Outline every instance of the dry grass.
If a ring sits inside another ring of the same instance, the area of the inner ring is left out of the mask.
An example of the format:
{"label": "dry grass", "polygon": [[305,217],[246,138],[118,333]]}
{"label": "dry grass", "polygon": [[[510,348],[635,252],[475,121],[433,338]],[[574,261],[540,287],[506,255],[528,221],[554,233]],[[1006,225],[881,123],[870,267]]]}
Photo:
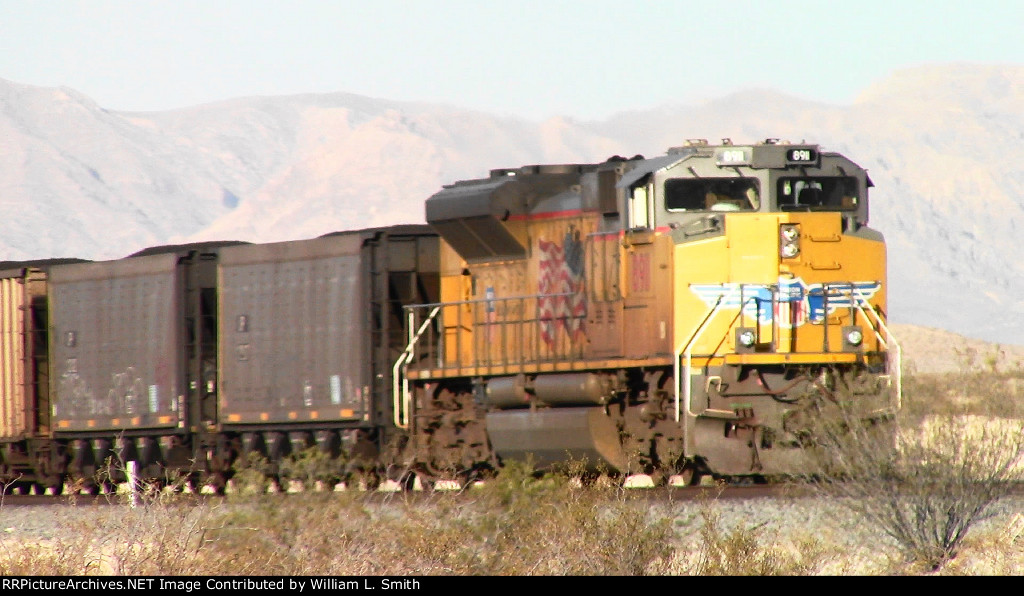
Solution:
{"label": "dry grass", "polygon": [[244,490],[213,506],[179,499],[153,499],[136,508],[100,507],[59,532],[59,537],[44,545],[6,543],[0,554],[0,573],[20,575],[402,575],[641,575],[652,572],[673,553],[671,520],[652,516],[637,495],[618,490],[580,489],[563,476],[537,478],[527,470],[512,465],[497,480],[463,495],[355,492],[304,493],[302,497],[256,493]]}
{"label": "dry grass", "polygon": [[[226,499],[197,504],[182,497],[147,502],[136,508],[90,505],[43,544],[0,540],[0,575],[92,575],[332,575],[516,575],[792,575],[917,574],[931,571],[898,556],[899,550],[881,549],[894,555],[877,557],[884,535],[868,534],[851,550],[841,525],[782,529],[773,523],[725,514],[726,503],[717,501],[713,489],[702,504],[651,505],[638,491],[576,487],[564,477],[535,477],[524,470],[513,470],[486,486],[461,495],[359,492],[288,495],[234,493]],[[938,571],[945,574],[1017,574],[1024,557],[1024,518],[1016,516],[1007,523],[968,536],[958,556]],[[688,516],[693,533],[688,537],[682,517]]]}

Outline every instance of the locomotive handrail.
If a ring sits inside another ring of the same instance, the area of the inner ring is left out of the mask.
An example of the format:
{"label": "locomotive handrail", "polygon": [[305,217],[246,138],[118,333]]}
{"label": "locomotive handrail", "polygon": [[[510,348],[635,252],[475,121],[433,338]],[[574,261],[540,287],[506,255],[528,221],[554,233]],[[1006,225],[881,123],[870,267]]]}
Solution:
{"label": "locomotive handrail", "polygon": [[438,305],[433,308],[415,333],[412,332],[415,325],[415,312],[408,307],[408,322],[409,342],[395,363],[392,370],[393,388],[393,417],[396,426],[403,429],[408,429],[408,414],[410,400],[406,373],[409,362],[412,358],[415,351],[415,346],[419,339],[440,311],[442,306]]}
{"label": "locomotive handrail", "polygon": [[[406,305],[402,308],[411,313],[420,310],[431,308],[447,308],[467,306],[507,304],[515,302],[540,301],[545,299],[558,298],[566,298],[576,296],[577,292],[563,292],[557,293],[481,298],[466,300]],[[536,318],[532,319],[527,318],[499,320],[481,323],[485,325],[494,325],[498,326],[513,325],[521,325],[573,319],[582,319],[580,315],[543,317],[536,313]],[[439,351],[438,368],[451,368],[442,359],[443,349]],[[459,310],[459,320],[461,325],[462,313]],[[439,340],[439,346],[443,341],[443,336]],[[441,316],[443,322],[444,315],[442,311]],[[455,353],[462,353],[457,349]],[[471,325],[475,321],[469,321]],[[410,321],[414,319],[410,317]]]}
{"label": "locomotive handrail", "polygon": [[[444,308],[483,305],[506,304],[514,302],[539,301],[544,299],[569,297],[574,296],[574,292],[540,294],[504,297],[489,297],[467,300],[406,305],[403,307],[407,314],[408,343],[393,365],[392,372],[393,388],[393,416],[396,427],[408,429],[411,400],[408,376],[408,367],[415,358],[418,344],[429,328],[431,322],[440,318],[444,327]],[[537,314],[535,319],[505,320],[498,322],[484,323],[490,325],[524,325],[528,323],[543,323],[547,321]],[[447,369],[449,364],[444,361],[444,336],[442,333],[438,339],[437,368]],[[417,311],[423,311],[429,309],[429,313],[417,327]],[[456,355],[462,353],[457,343],[456,348]],[[461,325],[462,313],[460,309],[458,319]],[[461,366],[457,356],[455,366]],[[522,353],[517,361],[521,364]],[[456,336],[456,342],[460,341],[460,336]]]}
{"label": "locomotive handrail", "polygon": [[460,306],[470,304],[486,303],[543,298],[556,297],[563,297],[574,296],[575,292],[563,292],[561,293],[539,294],[513,296],[505,297],[481,298],[449,302],[441,302],[405,305],[403,308],[406,310],[420,309],[432,307],[439,307]]}
{"label": "locomotive handrail", "polygon": [[[723,293],[719,296],[714,305],[698,326],[691,333],[689,339],[675,350],[673,359],[675,384],[674,390],[675,406],[675,421],[680,422],[680,392],[679,388],[683,381],[680,375],[680,358],[685,351],[686,363],[683,372],[686,380],[684,398],[687,412],[690,413],[690,404],[691,392],[690,388],[691,360],[690,349],[695,341],[703,332],[710,321],[716,316],[723,304],[727,302],[726,298],[730,298],[738,292],[742,293],[742,285],[737,285],[727,294]],[[744,304],[740,304],[740,312],[742,313]]]}
{"label": "locomotive handrail", "polygon": [[[690,385],[692,347],[718,313],[721,307],[738,292],[742,295],[742,284],[738,284],[728,294],[722,293],[700,323],[691,333],[688,339],[674,351],[674,378],[678,379],[674,386],[675,409],[675,421],[680,422],[681,407],[685,406],[686,413],[692,415],[691,406],[692,391]],[[895,353],[893,365],[892,379],[895,386],[894,394],[891,398],[890,407],[893,412],[902,408],[902,349],[895,337],[877,312],[866,299],[852,291],[851,293],[855,307],[869,323],[873,318],[875,324],[871,325],[872,331],[879,342],[885,345]],[[741,301],[737,317],[743,312],[746,302],[756,298],[752,297],[746,301]],[[685,364],[680,372],[680,362],[685,355]],[[683,395],[680,397],[680,387],[683,383]],[[885,338],[879,331],[884,332]]]}
{"label": "locomotive handrail", "polygon": [[[864,297],[853,293],[856,307],[866,319],[871,320],[866,313],[871,313],[879,327],[871,326],[875,336],[880,343],[884,343],[887,347],[895,350],[894,375],[895,389],[892,407],[894,413],[902,408],[902,349],[895,337],[875,309]],[[885,332],[885,339],[880,335],[878,328]],[[890,366],[890,375],[892,371]]]}

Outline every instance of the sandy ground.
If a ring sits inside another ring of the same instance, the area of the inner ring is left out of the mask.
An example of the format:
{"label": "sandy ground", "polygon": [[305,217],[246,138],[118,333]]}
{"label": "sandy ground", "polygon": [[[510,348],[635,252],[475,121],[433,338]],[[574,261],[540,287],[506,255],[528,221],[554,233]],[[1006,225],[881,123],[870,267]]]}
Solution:
{"label": "sandy ground", "polygon": [[1024,345],[1000,345],[969,338],[944,330],[911,325],[893,325],[891,331],[902,347],[905,371],[927,373],[955,372],[966,369],[980,368],[990,371],[994,365],[998,371],[1024,370]]}

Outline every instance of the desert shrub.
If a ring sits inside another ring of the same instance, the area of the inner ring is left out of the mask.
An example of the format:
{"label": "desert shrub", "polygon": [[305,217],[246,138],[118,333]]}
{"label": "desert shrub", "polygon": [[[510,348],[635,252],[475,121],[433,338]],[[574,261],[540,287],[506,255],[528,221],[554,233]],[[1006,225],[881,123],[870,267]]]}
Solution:
{"label": "desert shrub", "polygon": [[601,488],[595,484],[583,490],[571,480],[575,477],[556,474],[538,476],[528,465],[513,464],[502,469],[495,480],[479,490],[479,503],[473,529],[479,543],[487,546],[477,572],[506,575],[643,575],[652,572],[652,566],[670,557],[673,549],[671,520],[653,514],[643,496],[616,488]]}
{"label": "desert shrub", "polygon": [[274,468],[264,456],[256,452],[251,452],[238,459],[233,464],[232,484],[236,493],[244,495],[264,495],[274,480],[270,476]]}
{"label": "desert shrub", "polygon": [[317,447],[313,446],[290,456],[280,463],[280,475],[284,478],[298,482],[308,490],[312,489],[317,486],[332,487],[342,480],[345,475],[346,462],[343,458],[335,457]]}
{"label": "desert shrub", "polygon": [[[620,492],[577,489],[564,476],[536,474],[530,467],[513,464],[481,487],[470,488],[460,494],[432,493],[382,495],[371,491],[296,496],[270,495],[246,502],[248,506],[229,515],[217,532],[216,550],[264,560],[268,572],[286,574],[383,575],[387,574],[528,575],[635,575],[648,573],[654,564],[671,554],[672,529],[669,520],[652,516],[644,502]],[[255,528],[254,532],[240,532],[238,528]]]}
{"label": "desert shrub", "polygon": [[812,575],[820,572],[840,555],[835,548],[830,548],[817,539],[809,536],[793,541],[789,548],[785,548],[778,538],[764,524],[750,525],[737,525],[731,528],[723,527],[720,515],[713,506],[704,506],[701,511],[703,522],[700,532],[701,539],[697,561],[687,573],[697,575],[724,576],[781,576]]}
{"label": "desert shrub", "polygon": [[908,564],[935,571],[958,555],[970,530],[992,515],[994,505],[1008,494],[1022,474],[1021,461],[1024,456],[1024,429],[1019,422],[1004,419],[944,413],[936,414],[926,409],[937,400],[919,399],[907,402],[903,412],[892,421],[867,420],[856,409],[856,401],[840,398],[837,417],[816,427],[817,446],[807,451],[817,473],[811,477],[812,484],[821,494],[834,497],[896,543]]}
{"label": "desert shrub", "polygon": [[[217,525],[219,516],[214,505],[168,496],[143,499],[134,507],[95,503],[87,505],[68,503],[75,512],[59,525],[51,539],[31,543],[5,542],[0,555],[0,573],[16,575],[52,575],[59,576],[96,575],[179,575],[202,573],[211,544],[209,531]],[[127,499],[126,494],[110,498]]]}

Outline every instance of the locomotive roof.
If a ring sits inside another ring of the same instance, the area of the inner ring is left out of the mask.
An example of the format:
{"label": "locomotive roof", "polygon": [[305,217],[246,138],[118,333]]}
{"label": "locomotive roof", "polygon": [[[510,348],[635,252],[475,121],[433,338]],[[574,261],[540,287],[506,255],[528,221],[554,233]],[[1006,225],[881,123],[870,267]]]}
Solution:
{"label": "locomotive roof", "polygon": [[675,153],[648,159],[638,163],[633,169],[625,173],[616,185],[617,188],[624,188],[628,187],[636,181],[653,172],[670,167],[687,158],[693,152],[688,152],[684,154],[680,153]]}

